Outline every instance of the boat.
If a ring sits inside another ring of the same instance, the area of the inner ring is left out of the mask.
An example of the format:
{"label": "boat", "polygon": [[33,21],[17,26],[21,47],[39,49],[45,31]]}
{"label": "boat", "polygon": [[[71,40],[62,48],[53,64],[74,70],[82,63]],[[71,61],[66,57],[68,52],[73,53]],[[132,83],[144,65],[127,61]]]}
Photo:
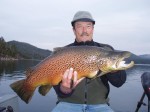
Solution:
{"label": "boat", "polygon": [[14,94],[6,94],[1,96],[0,97],[0,112],[7,112],[5,111],[10,112],[19,112],[19,105],[18,100],[18,96]]}

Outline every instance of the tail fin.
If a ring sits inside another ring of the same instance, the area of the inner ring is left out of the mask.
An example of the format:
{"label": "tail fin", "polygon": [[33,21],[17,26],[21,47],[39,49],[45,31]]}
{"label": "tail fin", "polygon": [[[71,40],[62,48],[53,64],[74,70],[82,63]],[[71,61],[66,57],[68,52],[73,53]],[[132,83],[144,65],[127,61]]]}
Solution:
{"label": "tail fin", "polygon": [[35,88],[33,88],[29,89],[28,87],[28,90],[24,83],[25,79],[21,80],[15,82],[10,85],[10,86],[17,94],[21,99],[27,103],[29,103],[29,102],[32,97],[35,90]]}

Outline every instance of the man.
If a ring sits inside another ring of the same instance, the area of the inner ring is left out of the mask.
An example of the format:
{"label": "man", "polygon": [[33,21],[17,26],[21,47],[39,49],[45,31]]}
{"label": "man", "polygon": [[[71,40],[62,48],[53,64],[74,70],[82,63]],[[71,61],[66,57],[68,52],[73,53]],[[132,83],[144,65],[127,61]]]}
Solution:
{"label": "man", "polygon": [[[103,76],[97,78],[93,80],[91,80],[87,78],[83,78],[77,81],[77,77],[78,73],[71,68],[67,70],[66,71],[62,77],[63,77],[61,82],[59,85],[55,86],[54,87],[58,97],[58,103],[56,107],[54,108],[52,112],[114,112],[110,107],[108,104],[109,85],[108,82],[110,82],[113,86],[118,87],[122,86],[125,82],[126,80],[126,75],[125,71],[120,71],[112,73],[107,74]],[[79,45],[96,46],[101,47],[108,50],[115,50],[109,45],[98,43],[93,41],[93,34],[95,22],[90,13],[86,11],[80,11],[75,14],[73,19],[71,23],[73,27],[73,31],[75,35],[75,42],[68,45],[66,46],[81,46]],[[71,80],[73,77],[73,81]]]}

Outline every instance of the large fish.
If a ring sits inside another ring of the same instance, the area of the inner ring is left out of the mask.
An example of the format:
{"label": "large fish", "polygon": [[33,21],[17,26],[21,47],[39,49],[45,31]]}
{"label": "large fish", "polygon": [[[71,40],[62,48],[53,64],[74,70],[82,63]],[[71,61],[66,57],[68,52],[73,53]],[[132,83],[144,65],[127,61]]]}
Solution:
{"label": "large fish", "polygon": [[62,74],[68,69],[72,67],[78,74],[78,79],[82,78],[83,77],[93,78],[97,77],[97,74],[100,73],[99,76],[106,74],[113,71],[124,70],[129,68],[133,66],[135,62],[131,61],[129,64],[125,64],[125,63],[124,59],[129,57],[131,53],[126,51],[122,52],[112,51],[105,50],[99,47],[89,46],[79,46],[77,47],[66,47],[60,48],[56,50],[48,57],[42,61],[33,68],[32,69],[27,71],[26,74],[26,79],[20,80],[15,82],[10,85],[12,89],[16,92],[21,99],[27,103],[29,103],[30,100],[36,88],[39,87],[39,93],[43,95],[46,95],[47,93],[53,85],[55,85],[59,84],[62,79]]}

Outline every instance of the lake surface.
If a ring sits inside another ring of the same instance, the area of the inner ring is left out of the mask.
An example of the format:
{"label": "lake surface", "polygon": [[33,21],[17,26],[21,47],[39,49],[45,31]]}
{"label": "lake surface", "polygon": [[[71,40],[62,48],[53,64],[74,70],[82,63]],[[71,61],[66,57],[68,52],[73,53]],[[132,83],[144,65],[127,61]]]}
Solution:
{"label": "lake surface", "polygon": [[[137,103],[140,99],[144,91],[142,87],[141,80],[141,75],[145,72],[150,72],[150,65],[148,64],[146,65],[136,65],[132,68],[126,71],[127,73],[127,80],[125,84],[122,87],[118,88],[111,86],[110,95],[109,93],[110,103],[111,107],[116,111],[114,112],[133,112],[136,110],[137,104]],[[15,94],[11,88],[8,86],[12,83],[18,80],[25,78],[25,72],[28,68],[33,66],[40,62],[39,61],[25,60],[21,60],[23,61],[4,62],[0,62],[0,96],[7,94]],[[24,103],[19,97],[18,97],[20,112],[51,112],[51,110],[55,107],[57,99],[55,93],[55,92],[52,88],[51,91],[45,96],[41,96],[36,89],[36,90],[29,104]],[[139,112],[147,112],[148,108],[147,106],[141,106]],[[147,105],[148,100],[146,95],[144,101]]]}

